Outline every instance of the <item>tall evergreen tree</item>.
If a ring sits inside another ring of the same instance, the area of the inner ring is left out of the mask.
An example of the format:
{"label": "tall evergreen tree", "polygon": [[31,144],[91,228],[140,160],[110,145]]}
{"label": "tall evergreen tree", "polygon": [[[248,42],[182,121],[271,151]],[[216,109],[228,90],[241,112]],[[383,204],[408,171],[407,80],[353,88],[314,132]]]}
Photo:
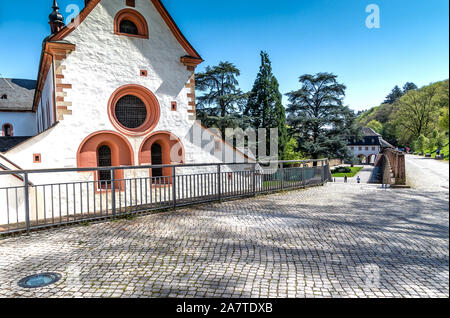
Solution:
{"label": "tall evergreen tree", "polygon": [[235,65],[229,62],[220,62],[219,65],[211,67],[209,65],[204,72],[196,75],[196,89],[205,93],[198,97],[197,114],[202,123],[208,127],[212,127],[219,128],[222,134],[222,138],[225,138],[225,128],[235,128],[240,126],[241,118],[241,114],[244,107],[246,96],[239,88],[239,83],[236,77],[240,76],[240,71]]}
{"label": "tall evergreen tree", "polygon": [[355,113],[347,107],[343,105],[343,100],[345,96],[345,86],[337,82],[337,76],[329,73],[319,73],[315,75],[304,75],[300,77],[301,89],[288,93],[290,104],[288,107],[288,123],[297,139],[300,151],[314,159],[318,159],[322,157],[350,159],[351,154],[347,146],[349,138],[361,136],[360,130],[355,123]]}
{"label": "tall evergreen tree", "polygon": [[400,98],[404,95],[403,91],[397,86],[396,86],[392,89],[391,93],[387,96],[385,101],[383,102],[386,104],[393,104]]}
{"label": "tall evergreen tree", "polygon": [[[267,53],[262,51],[261,54],[261,64],[260,69],[252,89],[250,93],[244,115],[248,116],[251,127],[255,129],[262,128],[278,128],[279,159],[284,159],[287,144],[289,140],[286,121],[286,112],[282,102],[282,95],[279,90],[279,84],[272,72],[271,62]],[[267,132],[268,139],[270,137],[269,131]]]}
{"label": "tall evergreen tree", "polygon": [[408,91],[412,90],[416,90],[419,88],[412,82],[407,82],[403,87],[403,92],[405,95]]}

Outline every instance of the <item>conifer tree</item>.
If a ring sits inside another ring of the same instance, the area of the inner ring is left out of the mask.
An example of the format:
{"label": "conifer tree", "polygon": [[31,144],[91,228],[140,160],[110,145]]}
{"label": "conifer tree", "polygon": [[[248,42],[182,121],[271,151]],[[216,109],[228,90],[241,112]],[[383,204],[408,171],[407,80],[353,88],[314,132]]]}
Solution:
{"label": "conifer tree", "polygon": [[[264,129],[278,128],[278,139],[279,159],[285,159],[286,146],[289,140],[287,131],[286,116],[286,112],[282,102],[282,95],[279,90],[279,84],[272,72],[271,62],[267,53],[262,51],[261,54],[261,64],[260,69],[249,96],[244,115],[249,118],[250,125],[253,129],[266,128]],[[269,130],[267,131],[268,143],[270,136]]]}
{"label": "conifer tree", "polygon": [[351,158],[351,154],[347,146],[348,140],[354,136],[361,136],[360,130],[355,123],[355,113],[343,104],[346,86],[337,82],[337,76],[329,73],[319,73],[315,75],[304,75],[300,77],[300,82],[302,86],[299,90],[288,93],[290,104],[288,107],[288,121],[292,133],[297,138],[299,150],[306,155],[313,159],[319,159],[323,157],[348,159]]}
{"label": "conifer tree", "polygon": [[204,72],[196,75],[196,89],[204,93],[197,98],[198,103],[197,108],[197,115],[204,125],[210,128],[214,127],[219,128],[222,134],[222,138],[225,138],[225,128],[236,128],[241,126],[242,117],[241,114],[244,107],[246,96],[239,88],[239,83],[237,78],[240,76],[240,71],[235,65],[229,62],[221,62],[216,66],[208,66]]}

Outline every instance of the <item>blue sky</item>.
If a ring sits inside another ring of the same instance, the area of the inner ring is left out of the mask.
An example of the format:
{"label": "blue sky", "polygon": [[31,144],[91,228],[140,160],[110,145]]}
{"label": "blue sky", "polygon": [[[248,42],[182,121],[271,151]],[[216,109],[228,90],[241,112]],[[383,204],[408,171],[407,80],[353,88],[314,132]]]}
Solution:
{"label": "blue sky", "polygon": [[[333,72],[348,88],[345,102],[356,111],[380,104],[395,85],[401,86],[409,80],[420,86],[449,77],[449,4],[447,0],[279,0],[230,0],[224,1],[202,0],[162,0],[183,32],[206,61],[197,70],[202,71],[204,67],[226,60],[236,64],[241,71],[240,83],[243,90],[250,90],[259,68],[259,50],[267,50],[272,60],[274,73],[280,82],[280,89],[283,94],[299,88],[298,77],[304,73]],[[12,1],[1,0],[0,13],[0,72],[3,77],[36,78],[42,40],[49,34],[48,15],[51,10],[51,0],[34,0]],[[379,29],[368,29],[365,24],[368,14],[364,10],[368,4],[377,4],[380,9],[381,24]],[[82,5],[83,0],[59,0],[62,11],[70,4]]]}

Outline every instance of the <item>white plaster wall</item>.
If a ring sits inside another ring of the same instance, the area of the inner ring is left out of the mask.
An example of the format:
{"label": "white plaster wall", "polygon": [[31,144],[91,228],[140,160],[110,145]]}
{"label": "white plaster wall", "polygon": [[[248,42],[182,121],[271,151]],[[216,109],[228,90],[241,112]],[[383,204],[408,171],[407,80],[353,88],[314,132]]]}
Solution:
{"label": "white plaster wall", "polygon": [[353,146],[354,148],[355,149],[351,150],[354,156],[356,157],[361,154],[367,157],[370,155],[378,155],[379,151],[380,153],[380,148],[379,146],[375,146],[375,150],[371,150],[373,146],[368,146],[368,150],[365,149],[366,146],[362,146],[362,150],[359,150],[359,146]]}
{"label": "white plaster wall", "polygon": [[367,158],[372,155],[374,155],[370,163],[374,163],[376,160],[376,159],[380,152],[380,146],[375,146],[375,150],[371,150],[373,146],[368,146],[368,150],[366,150],[366,146],[361,146],[363,150],[359,150],[359,146],[353,146],[353,151],[350,147],[350,149],[354,157],[358,157],[359,155],[363,155]]}
{"label": "white plaster wall", "polygon": [[0,129],[4,124],[8,123],[13,125],[13,132],[14,136],[33,136],[37,134],[36,117],[36,113],[30,112],[0,112]]}

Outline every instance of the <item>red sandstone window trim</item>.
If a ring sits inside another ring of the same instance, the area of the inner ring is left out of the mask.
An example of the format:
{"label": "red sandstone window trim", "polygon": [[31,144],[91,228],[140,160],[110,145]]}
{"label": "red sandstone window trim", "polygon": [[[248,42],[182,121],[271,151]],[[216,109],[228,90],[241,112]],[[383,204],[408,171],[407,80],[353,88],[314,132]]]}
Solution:
{"label": "red sandstone window trim", "polygon": [[14,136],[14,132],[13,125],[9,123],[5,123],[4,125],[3,123],[2,130],[2,136],[6,136],[6,130],[8,126],[10,130],[10,135],[8,136]]}
{"label": "red sandstone window trim", "polygon": [[[143,15],[136,11],[128,8],[127,8],[118,12],[115,17],[114,22],[114,32],[116,35],[120,35],[139,38],[143,38],[148,39],[149,35],[148,25]],[[120,25],[123,20],[128,20],[134,23],[138,30],[138,35],[123,33],[120,32]]]}
{"label": "red sandstone window trim", "polygon": [[[143,86],[131,84],[123,86],[116,90],[112,95],[108,103],[108,115],[113,126],[120,132],[128,136],[141,136],[150,133],[155,128],[159,121],[160,117],[160,107],[157,97],[149,90]],[[143,125],[134,129],[127,128],[120,123],[116,117],[115,112],[116,105],[119,100],[126,95],[132,95],[138,97],[144,102],[147,110],[147,117]]]}
{"label": "red sandstone window trim", "polygon": [[41,163],[42,159],[41,154],[33,154],[33,163]]}

